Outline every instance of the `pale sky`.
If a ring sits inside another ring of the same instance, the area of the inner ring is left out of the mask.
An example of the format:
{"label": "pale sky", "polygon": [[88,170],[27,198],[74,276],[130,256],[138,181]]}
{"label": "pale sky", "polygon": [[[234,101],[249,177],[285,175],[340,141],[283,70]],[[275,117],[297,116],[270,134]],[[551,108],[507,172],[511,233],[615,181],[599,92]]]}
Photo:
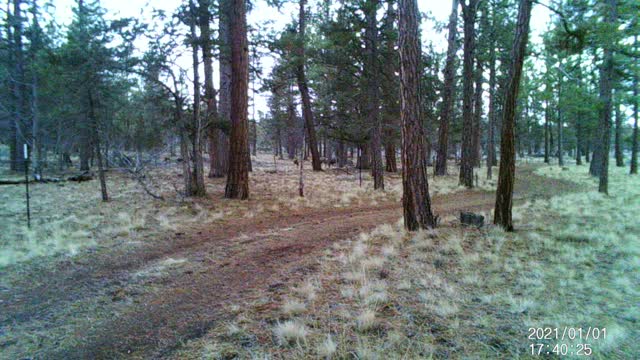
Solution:
{"label": "pale sky", "polygon": [[[145,20],[151,21],[151,9],[163,9],[170,15],[182,1],[158,0],[101,0],[102,6],[108,10],[107,18],[112,19],[123,17],[134,17]],[[257,28],[269,20],[274,22],[269,26],[277,30],[281,29],[297,15],[298,8],[297,1],[290,2],[283,7],[281,12],[268,6],[265,0],[253,0],[254,8],[248,15],[248,23]],[[444,0],[439,1],[423,0],[418,0],[418,5],[421,12],[429,13],[438,21],[444,22],[448,20],[451,9],[451,2]],[[539,44],[541,35],[545,30],[551,14],[544,6],[534,5],[531,22],[531,41]],[[432,21],[422,21],[422,34],[423,44],[433,43],[437,51],[446,51],[446,32],[435,32]],[[55,7],[54,15],[59,23],[68,24],[72,17],[72,10],[75,0],[52,0]],[[257,93],[255,102],[256,110],[268,111],[267,104],[268,93],[261,94]],[[263,68],[263,76],[268,76],[273,65],[273,58],[268,56],[261,59],[261,64]],[[185,52],[184,67],[188,68],[191,61],[190,54]],[[310,9],[315,9],[315,1],[311,0]],[[217,80],[219,75],[215,74],[217,88]],[[251,116],[252,108],[250,107],[249,111]]]}

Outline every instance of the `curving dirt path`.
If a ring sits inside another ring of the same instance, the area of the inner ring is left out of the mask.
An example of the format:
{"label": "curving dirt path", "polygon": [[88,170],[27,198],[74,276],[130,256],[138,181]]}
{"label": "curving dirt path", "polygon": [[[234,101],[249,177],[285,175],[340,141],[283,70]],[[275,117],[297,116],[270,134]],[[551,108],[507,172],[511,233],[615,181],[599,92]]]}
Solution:
{"label": "curving dirt path", "polygon": [[[218,323],[228,318],[228,306],[249,300],[266,292],[287,288],[317,266],[319,255],[334,242],[347,239],[384,223],[396,222],[401,216],[400,204],[383,204],[375,208],[356,208],[333,210],[314,210],[253,219],[236,219],[208,228],[198,228],[184,234],[178,233],[146,242],[144,246],[134,250],[117,249],[85,256],[79,260],[62,262],[50,270],[34,267],[25,269],[23,278],[11,284],[11,289],[0,292],[0,355],[6,349],[11,357],[62,358],[161,358],[169,355],[185,341],[201,336]],[[434,212],[441,215],[454,214],[462,210],[488,210],[494,206],[494,193],[465,191],[433,198]],[[522,199],[575,190],[574,185],[534,175],[530,168],[519,170],[516,185],[516,198]],[[5,336],[15,328],[36,332],[43,325],[58,336],[37,346],[25,348],[16,340]],[[150,267],[169,257],[183,260],[169,272],[149,275]]]}

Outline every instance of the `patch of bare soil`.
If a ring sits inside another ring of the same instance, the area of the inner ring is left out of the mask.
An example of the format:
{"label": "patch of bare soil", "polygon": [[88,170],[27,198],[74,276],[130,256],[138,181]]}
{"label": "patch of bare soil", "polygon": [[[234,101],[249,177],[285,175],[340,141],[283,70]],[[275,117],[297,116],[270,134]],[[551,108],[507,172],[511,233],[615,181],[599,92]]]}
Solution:
{"label": "patch of bare soil", "polygon": [[[385,223],[394,222],[401,217],[400,203],[382,203],[377,207],[321,210],[309,209],[250,219],[234,219],[206,228],[195,228],[187,233],[173,233],[133,250],[102,251],[58,264],[55,268],[39,268],[35,264],[20,269],[24,276],[0,291],[0,350],[5,349],[10,356],[48,358],[116,358],[125,357],[155,358],[167,356],[187,340],[199,337],[228,317],[229,307],[258,298],[264,293],[286,288],[314,270],[323,251],[334,242],[347,239]],[[488,210],[493,207],[495,195],[487,192],[465,191],[433,198],[435,213],[442,215],[455,215],[462,210]],[[575,189],[572,184],[534,175],[531,168],[519,169],[516,185],[516,197],[520,199],[550,195]],[[44,335],[46,339],[25,348],[9,333],[20,330],[26,335],[41,332],[44,325],[52,335]]]}

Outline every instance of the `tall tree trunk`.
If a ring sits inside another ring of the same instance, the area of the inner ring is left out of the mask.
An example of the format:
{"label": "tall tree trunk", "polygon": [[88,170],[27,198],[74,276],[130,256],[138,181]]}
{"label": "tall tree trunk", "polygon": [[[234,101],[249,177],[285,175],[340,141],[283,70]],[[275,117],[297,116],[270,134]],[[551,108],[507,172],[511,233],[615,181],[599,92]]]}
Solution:
{"label": "tall tree trunk", "polygon": [[473,86],[473,68],[475,48],[475,32],[474,28],[478,3],[478,0],[463,0],[461,3],[463,12],[464,26],[464,49],[463,72],[463,118],[462,141],[462,148],[460,174],[459,178],[460,184],[469,188],[473,188],[473,168],[474,162],[473,151],[473,95],[474,91]]}
{"label": "tall tree trunk", "polygon": [[302,100],[303,116],[307,133],[307,138],[312,158],[312,167],[313,171],[321,171],[321,161],[317,146],[317,141],[309,91],[305,73],[305,33],[306,21],[305,8],[306,0],[299,0],[299,37],[298,54],[296,74],[298,85]]}
{"label": "tall tree trunk", "polygon": [[230,28],[230,0],[219,0],[219,14],[220,12],[218,41],[219,43],[219,74],[220,82],[219,99],[218,116],[219,126],[214,127],[213,131],[214,149],[214,165],[212,173],[213,177],[223,177],[228,174],[229,162],[229,135],[217,127],[229,128],[230,123],[231,109],[231,45],[229,26]]}
{"label": "tall tree trunk", "polygon": [[394,139],[388,139],[385,145],[385,170],[388,172],[394,173],[398,171],[397,167],[396,154],[396,144]]}
{"label": "tall tree trunk", "polygon": [[576,120],[576,165],[582,165],[581,146],[582,148],[582,135],[583,137],[582,131],[582,127],[579,122],[579,120]]}
{"label": "tall tree trunk", "polygon": [[386,172],[397,172],[396,151],[397,138],[396,131],[400,126],[399,122],[400,114],[397,77],[398,69],[397,53],[395,48],[397,41],[397,31],[394,27],[396,23],[397,15],[394,7],[396,2],[395,0],[387,0],[387,10],[384,27],[385,41],[386,46],[385,51],[384,72],[387,79],[383,87],[384,126],[385,168]]}
{"label": "tall tree trunk", "polygon": [[561,103],[562,95],[562,84],[563,76],[560,74],[558,82],[558,94],[557,117],[557,148],[558,166],[564,166],[563,149],[563,116]]}
{"label": "tall tree trunk", "polygon": [[[608,194],[608,172],[611,126],[612,104],[612,80],[614,75],[613,48],[614,44],[610,42],[606,42],[604,49],[604,56],[600,76],[600,93],[599,95],[602,105],[600,109],[600,144],[599,159],[600,163],[599,186],[598,191],[603,193]],[[608,24],[613,28],[617,20],[617,0],[607,0],[607,12],[605,17]]]}
{"label": "tall tree trunk", "polygon": [[206,114],[206,125],[208,129],[207,133],[209,142],[210,168],[208,177],[213,178],[220,175],[216,170],[217,163],[219,160],[215,157],[219,156],[217,149],[219,138],[219,131],[216,127],[218,121],[216,94],[213,81],[213,63],[212,44],[210,24],[211,15],[210,10],[210,0],[199,0],[199,16],[200,38],[204,67],[205,101],[207,105]]}
{"label": "tall tree trunk", "polygon": [[339,140],[337,150],[336,152],[338,167],[341,168],[345,166],[347,162],[347,150],[345,144],[343,140]]}
{"label": "tall tree trunk", "polygon": [[419,14],[416,0],[399,0],[399,45],[400,58],[402,143],[403,208],[405,228],[410,231],[436,227],[436,220],[432,212],[428,186],[427,169],[424,129],[422,125],[420,89],[421,73],[421,50],[419,34]]}
{"label": "tall tree trunk", "polygon": [[473,147],[473,158],[475,167],[479,167],[481,162],[481,144],[480,140],[481,136],[481,122],[483,105],[482,104],[482,97],[483,91],[482,87],[483,79],[483,65],[479,56],[476,56],[477,64],[475,72],[475,83],[474,106],[473,137],[472,141]]}
{"label": "tall tree trunk", "polygon": [[515,143],[514,145],[516,109],[523,64],[526,53],[532,5],[532,0],[520,0],[516,30],[511,56],[512,61],[509,73],[508,84],[506,89],[502,116],[501,152],[499,174],[494,215],[494,224],[502,226],[505,230],[512,231],[513,227],[512,215],[513,189],[515,174]]}
{"label": "tall tree trunk", "polygon": [[248,152],[248,53],[245,0],[231,0],[231,14],[230,21],[232,70],[231,75],[231,132],[230,141],[229,172],[225,192],[225,198],[247,199],[249,195]]}
{"label": "tall tree trunk", "polygon": [[90,125],[92,129],[92,134],[94,151],[96,155],[98,168],[98,174],[100,183],[101,191],[101,197],[103,202],[107,202],[109,198],[107,190],[105,173],[103,165],[103,160],[100,142],[99,125],[97,117],[95,111],[95,101],[92,93],[90,89],[88,93],[89,109],[89,115]]}
{"label": "tall tree trunk", "polygon": [[563,128],[562,113],[559,106],[557,117],[558,115],[557,124],[557,128],[558,136],[557,140],[558,164],[560,166],[564,166],[563,147]]}
{"label": "tall tree trunk", "polygon": [[[631,161],[630,168],[630,174],[638,174],[638,141],[639,143],[638,134],[638,102],[639,104],[638,95],[638,66],[639,62],[636,58],[636,72],[633,78],[633,103],[634,125],[632,139]],[[634,46],[637,52],[638,48],[638,38],[637,34],[634,38]]]}
{"label": "tall tree trunk", "polygon": [[206,195],[206,190],[204,180],[204,164],[202,152],[202,141],[204,130],[202,119],[200,112],[200,101],[199,58],[198,54],[199,50],[199,41],[196,31],[196,24],[198,20],[196,7],[194,1],[190,0],[190,8],[192,18],[190,24],[190,31],[192,44],[193,76],[193,83],[194,99],[191,137],[192,165],[192,178],[193,184],[190,195],[195,196],[202,196]]}
{"label": "tall tree trunk", "polygon": [[370,127],[370,142],[371,172],[374,182],[374,189],[384,190],[384,175],[381,150],[381,124],[379,108],[379,93],[377,80],[379,75],[377,53],[378,33],[376,17],[378,6],[378,0],[368,0],[365,4],[365,16],[366,20],[365,39],[366,61],[365,70],[367,85],[367,122]]}
{"label": "tall tree trunk", "polygon": [[447,174],[447,162],[449,142],[448,141],[449,125],[453,116],[453,112],[455,84],[455,58],[458,47],[456,41],[458,13],[459,0],[453,0],[451,12],[448,27],[448,43],[446,61],[444,71],[443,95],[440,113],[439,140],[435,168],[435,175],[442,176]]}
{"label": "tall tree trunk", "polygon": [[13,0],[13,14],[9,18],[10,22],[13,26],[12,33],[13,37],[11,53],[11,60],[13,63],[7,65],[12,66],[11,81],[13,92],[14,112],[11,127],[10,153],[11,169],[17,171],[24,171],[25,166],[23,144],[30,146],[30,136],[27,126],[27,101],[28,97],[26,83],[23,44],[23,18],[21,10],[22,0]]}
{"label": "tall tree trunk", "polygon": [[489,55],[489,99],[488,128],[487,151],[487,178],[492,179],[492,168],[494,164],[495,157],[495,151],[496,107],[496,88],[497,84],[496,71],[495,37],[495,36],[495,13],[492,18]]}
{"label": "tall tree trunk", "polygon": [[615,107],[615,140],[614,147],[616,163],[616,167],[624,167],[624,161],[622,149],[622,117],[620,109],[620,103],[616,100]]}
{"label": "tall tree trunk", "polygon": [[254,119],[251,122],[251,135],[252,133],[251,142],[251,148],[252,154],[253,156],[257,156],[257,123]]}
{"label": "tall tree trunk", "polygon": [[30,45],[31,77],[31,116],[32,130],[31,134],[32,144],[31,143],[32,151],[31,159],[33,166],[33,173],[40,178],[42,170],[42,147],[39,126],[40,119],[39,115],[38,90],[39,85],[38,78],[38,73],[36,68],[37,56],[37,52],[41,49],[40,28],[38,20],[38,9],[37,0],[32,0],[31,12],[32,20],[30,35]]}
{"label": "tall tree trunk", "polygon": [[[293,160],[295,157],[297,146],[297,138],[299,137],[296,124],[296,114],[293,93],[289,90],[287,97],[287,118],[286,122],[287,140],[287,152],[289,160]],[[303,150],[301,147],[301,151]]]}

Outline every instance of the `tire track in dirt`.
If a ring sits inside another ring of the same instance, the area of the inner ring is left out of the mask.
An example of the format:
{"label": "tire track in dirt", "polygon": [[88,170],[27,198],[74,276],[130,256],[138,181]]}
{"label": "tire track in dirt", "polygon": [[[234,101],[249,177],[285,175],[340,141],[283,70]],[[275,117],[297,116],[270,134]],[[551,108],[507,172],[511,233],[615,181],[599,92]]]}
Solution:
{"label": "tire track in dirt", "polygon": [[[401,217],[399,204],[387,204],[373,209],[309,210],[303,213],[252,221],[244,219],[211,229],[197,229],[175,241],[165,240],[151,247],[125,254],[116,252],[106,254],[99,260],[78,269],[76,263],[63,265],[52,278],[60,278],[47,286],[34,288],[25,287],[25,291],[15,295],[22,300],[34,295],[38,300],[6,302],[2,294],[0,323],[19,323],[39,317],[47,319],[46,314],[65,307],[78,296],[94,296],[104,290],[104,285],[126,281],[131,273],[152,261],[167,256],[188,258],[190,262],[199,262],[197,270],[173,274],[162,283],[162,291],[138,295],[133,302],[111,319],[106,319],[80,334],[68,334],[82,337],[82,345],[64,348],[42,350],[44,358],[108,358],[131,357],[156,358],[168,355],[185,341],[201,336],[226,317],[224,307],[248,299],[259,291],[293,282],[313,270],[322,251],[334,242],[351,238],[363,231],[369,231],[380,224],[394,222]],[[452,214],[462,210],[486,210],[492,208],[495,197],[493,193],[464,191],[434,198],[434,211],[439,215]],[[550,190],[562,184],[535,176],[527,170],[517,183],[516,194],[520,198],[526,195],[547,196]],[[220,255],[221,260],[205,261],[212,253]],[[79,284],[90,284],[82,287],[82,294],[72,291]],[[238,241],[241,233],[252,233],[251,237]],[[539,187],[532,187],[532,180],[544,183]],[[55,327],[64,324],[49,324]]]}

